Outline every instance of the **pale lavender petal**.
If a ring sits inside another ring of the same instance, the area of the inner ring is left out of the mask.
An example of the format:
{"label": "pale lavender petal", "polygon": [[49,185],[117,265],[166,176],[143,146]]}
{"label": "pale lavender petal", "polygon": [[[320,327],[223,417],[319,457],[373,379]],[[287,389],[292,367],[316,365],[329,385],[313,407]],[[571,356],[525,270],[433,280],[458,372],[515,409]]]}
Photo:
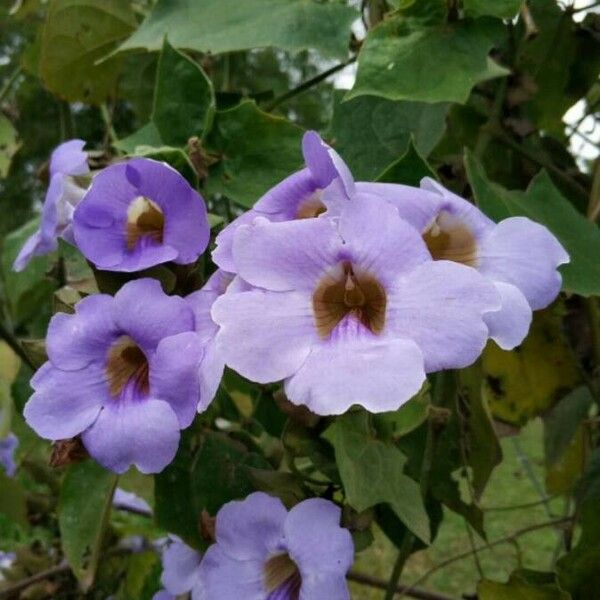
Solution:
{"label": "pale lavender petal", "polygon": [[74,139],[63,143],[56,147],[52,153],[49,168],[51,176],[58,174],[74,176],[80,176],[88,174],[90,170],[87,161],[88,157],[86,152],[83,149],[86,144],[84,140]]}
{"label": "pale lavender petal", "polygon": [[162,554],[163,571],[161,579],[162,584],[168,592],[175,595],[184,594],[190,592],[195,585],[199,576],[199,569],[201,561],[201,554],[188,546],[178,538],[173,536],[171,541],[166,547]]}
{"label": "pale lavender petal", "polygon": [[426,177],[421,182],[421,188],[436,194],[443,200],[443,204],[442,209],[467,226],[477,240],[480,238],[495,225],[493,221],[487,217],[484,213],[471,203],[450,191],[433,179]]}
{"label": "pale lavender petal", "polygon": [[348,588],[348,583],[344,575],[327,575],[316,575],[313,577],[308,577],[304,578],[300,592],[299,600],[312,600],[316,598],[327,598],[327,600],[350,600],[350,596]]}
{"label": "pale lavender petal", "polygon": [[215,242],[216,245],[211,255],[214,263],[221,269],[228,272],[234,273],[236,269],[233,259],[233,242],[235,234],[240,226],[252,223],[260,213],[254,210],[249,210],[227,225],[217,236]]}
{"label": "pale lavender petal", "polygon": [[19,440],[14,434],[9,432],[4,438],[0,438],[0,466],[2,466],[9,477],[13,477],[17,468],[14,457],[15,451],[19,444]]}
{"label": "pale lavender petal", "polygon": [[332,220],[324,218],[317,218],[280,223],[271,223],[264,219],[256,219],[253,224],[240,227],[236,233],[233,248],[233,254],[237,273],[250,284],[267,289],[278,291],[300,289],[313,290],[316,283],[337,259],[343,245]]}
{"label": "pale lavender petal", "polygon": [[527,299],[532,309],[537,310],[545,307],[553,301],[560,291],[562,279],[556,269],[560,265],[569,262],[569,256],[555,237],[543,226],[524,217],[512,217],[498,223],[481,242],[478,251],[478,271],[492,279],[509,283],[519,288]]}
{"label": "pale lavender petal", "polygon": [[83,433],[82,438],[84,445],[92,457],[104,467],[118,473],[124,473],[130,466],[135,466],[143,473],[156,473],[162,471],[173,459],[177,451],[180,436],[179,423],[175,412],[165,401],[151,399],[123,403],[116,400],[106,405],[92,426]]}
{"label": "pale lavender petal", "polygon": [[398,211],[400,217],[409,223],[420,232],[425,231],[440,211],[443,204],[443,198],[438,194],[422,189],[400,184],[357,182],[356,187],[357,195],[363,195],[376,196],[393,205]]}
{"label": "pale lavender petal", "polygon": [[253,210],[249,211],[254,216],[263,216],[273,221],[279,221],[292,220],[296,218],[300,204],[318,191],[321,187],[309,169],[303,169],[286,178],[268,191],[254,204]]}
{"label": "pale lavender petal", "polygon": [[101,365],[93,363],[78,371],[61,371],[47,362],[42,366],[31,383],[35,391],[25,406],[24,415],[26,422],[41,437],[53,440],[67,439],[78,435],[94,422],[104,404],[110,400],[104,376],[104,370]]}
{"label": "pale lavender petal", "polygon": [[346,244],[346,251],[353,264],[360,267],[376,277],[382,285],[391,285],[405,273],[425,261],[430,261],[430,255],[420,233],[400,218],[395,208],[391,205],[378,199],[369,198],[361,201],[354,201],[342,213],[339,220],[339,232]]}
{"label": "pale lavender petal", "polygon": [[195,332],[190,331],[164,338],[159,343],[155,353],[150,360],[150,388],[153,396],[168,403],[176,414],[181,429],[188,427],[194,419],[200,399],[200,383],[198,373],[198,368],[204,354],[204,348],[201,340]]}
{"label": "pale lavender petal", "polygon": [[85,367],[94,361],[105,361],[108,347],[120,334],[119,330],[112,317],[113,297],[103,294],[94,294],[83,299],[75,305],[75,314],[58,313],[53,316],[49,324],[46,342],[46,348],[49,359],[56,367],[65,370],[77,370]]}
{"label": "pale lavender petal", "polygon": [[113,318],[118,327],[129,335],[145,350],[154,349],[163,338],[194,329],[194,318],[192,309],[185,300],[177,296],[168,296],[164,293],[160,284],[156,279],[144,278],[129,282],[120,289],[115,296],[112,308]]}
{"label": "pale lavender petal", "polygon": [[282,293],[256,290],[242,293],[227,293],[219,298],[213,306],[212,313],[213,318],[221,327],[217,337],[217,346],[227,364],[247,378],[262,383],[277,381],[293,374],[303,363],[308,355],[310,348],[318,339],[313,317],[311,296],[307,293],[289,292]]}
{"label": "pale lavender petal", "polygon": [[528,332],[532,319],[532,311],[527,300],[516,286],[500,282],[495,282],[495,286],[500,294],[502,305],[499,311],[489,312],[484,315],[484,320],[488,327],[490,336],[503,350],[510,350],[521,344]]}
{"label": "pale lavender petal", "polygon": [[230,557],[240,561],[253,560],[263,560],[281,549],[283,539],[284,525],[288,513],[281,500],[261,492],[256,492],[239,501],[232,501],[224,505],[217,514],[216,527],[216,537],[219,547]]}
{"label": "pale lavender petal", "polygon": [[225,364],[223,356],[217,345],[216,341],[212,341],[207,343],[204,349],[204,353],[198,369],[198,375],[200,383],[200,400],[197,407],[198,412],[203,412],[209,405],[215,397],[223,375]]}
{"label": "pale lavender petal", "polygon": [[152,515],[152,510],[149,504],[142,498],[136,495],[135,493],[127,491],[117,487],[113,496],[112,504],[114,508],[119,509],[130,510],[150,516]]}
{"label": "pale lavender petal", "polygon": [[405,276],[389,294],[386,318],[386,329],[390,334],[414,340],[423,352],[426,372],[452,368],[463,368],[473,363],[483,350],[488,337],[488,330],[482,314],[500,309],[500,297],[494,285],[470,267],[446,261],[435,261],[423,264]]}
{"label": "pale lavender petal", "polygon": [[46,195],[40,219],[40,226],[38,230],[28,238],[13,264],[13,269],[18,272],[22,271],[28,264],[33,257],[40,256],[50,253],[56,250],[58,246],[57,240],[59,219],[58,210],[58,205],[63,189],[63,176],[59,174],[53,177],[50,182]]}
{"label": "pale lavender petal", "polygon": [[[331,574],[336,582],[340,576],[343,578],[352,565],[354,558],[354,547],[351,535],[347,529],[340,527],[341,511],[337,504],[321,498],[311,498],[296,505],[290,511],[284,524],[285,538],[285,545],[291,557],[298,566],[302,576],[303,589],[307,580]],[[333,584],[331,588],[336,593],[332,598],[344,598]]]}
{"label": "pale lavender petal", "polygon": [[266,594],[263,583],[264,560],[250,560],[240,561],[228,556],[218,544],[214,544],[208,549],[203,558],[202,565],[202,580],[205,586],[207,599],[230,600],[266,600]]}
{"label": "pale lavender petal", "polygon": [[154,594],[152,598],[152,600],[176,600],[176,596],[172,594],[165,590],[160,590]]}
{"label": "pale lavender petal", "polygon": [[362,405],[368,410],[375,413],[396,410],[418,392],[425,380],[422,354],[418,346],[410,339],[380,339],[365,332],[361,335],[340,335],[328,342],[314,346],[305,362],[285,383],[286,396],[294,403],[306,405],[312,412],[322,415],[336,415],[344,413],[353,405]]}

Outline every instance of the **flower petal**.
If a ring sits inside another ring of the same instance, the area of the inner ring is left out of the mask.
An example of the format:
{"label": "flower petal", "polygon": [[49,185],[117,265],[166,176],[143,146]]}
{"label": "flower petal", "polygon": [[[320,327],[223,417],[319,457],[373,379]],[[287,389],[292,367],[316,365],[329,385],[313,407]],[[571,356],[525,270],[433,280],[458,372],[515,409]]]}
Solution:
{"label": "flower petal", "polygon": [[198,375],[200,383],[200,399],[197,408],[198,412],[203,412],[209,405],[215,397],[223,375],[225,364],[221,351],[217,347],[216,341],[210,341],[205,347],[198,371]]}
{"label": "flower petal", "polygon": [[380,283],[390,285],[405,272],[430,259],[428,250],[419,232],[400,218],[395,208],[389,204],[373,197],[365,198],[360,201],[355,201],[342,212],[339,221],[339,230],[352,261],[378,279]]}
{"label": "flower petal", "polygon": [[214,263],[221,269],[231,273],[235,273],[236,269],[233,257],[233,242],[235,234],[240,226],[251,224],[258,215],[263,214],[253,210],[249,210],[238,217],[221,230],[217,236],[215,242],[216,245],[211,254]]}
{"label": "flower petal", "polygon": [[205,586],[207,599],[232,600],[265,600],[266,594],[263,583],[263,568],[264,564],[262,560],[253,560],[239,561],[227,555],[218,544],[213,544],[205,553],[202,563],[202,580]]}
{"label": "flower petal", "polygon": [[106,405],[92,426],[82,434],[82,440],[90,455],[106,468],[118,473],[124,473],[131,465],[135,466],[143,473],[156,473],[162,471],[173,459],[177,451],[180,435],[179,422],[173,409],[165,401],[150,399],[141,401],[123,402],[114,401]]}
{"label": "flower petal", "polygon": [[194,329],[194,322],[193,311],[185,300],[177,296],[167,296],[163,291],[159,282],[154,279],[144,278],[128,282],[115,295],[112,309],[113,317],[118,327],[133,338],[146,351],[154,350],[160,341],[166,337]]}
{"label": "flower petal", "polygon": [[338,575],[329,574],[325,575],[308,575],[302,579],[302,586],[300,592],[299,600],[312,600],[318,598],[327,598],[327,600],[350,600],[348,585],[345,575]]}
{"label": "flower petal", "polygon": [[192,590],[199,576],[199,570],[201,559],[201,554],[188,546],[178,538],[173,536],[171,542],[166,546],[162,556],[163,570],[161,582],[167,591],[174,595],[185,594]]}
{"label": "flower petal", "polygon": [[63,371],[52,366],[50,362],[46,362],[31,381],[35,391],[25,406],[24,416],[28,424],[41,437],[53,440],[68,439],[81,433],[95,421],[104,403],[110,400],[108,387],[105,381],[103,366],[93,363],[78,371]]}
{"label": "flower petal", "polygon": [[533,310],[544,308],[554,300],[560,291],[562,280],[556,269],[559,265],[569,262],[569,256],[555,237],[543,226],[525,217],[512,217],[498,223],[481,242],[478,252],[479,263],[478,270],[483,274],[495,280],[506,282],[518,287],[527,299]]}
{"label": "flower petal", "polygon": [[233,255],[237,273],[250,284],[271,290],[280,291],[299,289],[313,290],[317,281],[331,265],[336,263],[342,244],[334,223],[328,218],[319,218],[273,223],[259,217],[252,224],[240,227],[235,235],[233,246]]}
{"label": "flower petal", "polygon": [[288,514],[286,509],[281,500],[261,492],[256,492],[239,501],[232,501],[224,505],[217,514],[216,525],[216,537],[219,547],[230,557],[240,561],[253,560],[262,560],[281,549],[281,544],[283,539],[284,523]]}
{"label": "flower petal", "polygon": [[[306,580],[325,575],[344,576],[351,566],[354,559],[354,547],[351,535],[347,529],[340,527],[341,511],[337,505],[327,500],[319,498],[312,498],[299,503],[290,510],[284,525],[285,539],[285,544],[290,556],[298,566],[302,576],[302,587],[304,588]],[[336,594],[335,598],[342,597]]]}
{"label": "flower petal", "polygon": [[527,335],[532,319],[532,311],[527,300],[516,286],[500,282],[494,282],[501,297],[502,305],[499,311],[486,313],[483,318],[489,329],[489,335],[503,350],[511,350],[520,344]]}
{"label": "flower petal", "polygon": [[289,176],[268,191],[255,203],[252,211],[255,216],[264,216],[272,221],[283,221],[296,219],[299,205],[321,188],[319,182],[314,176],[309,169],[305,168]]}
{"label": "flower petal", "polygon": [[420,183],[422,189],[437,194],[442,201],[442,210],[448,213],[455,219],[467,226],[476,239],[479,239],[489,230],[495,226],[494,222],[490,219],[480,210],[475,205],[447,189],[432,178],[426,177]]}
{"label": "flower petal", "polygon": [[362,405],[371,412],[381,412],[395,410],[419,391],[425,379],[422,353],[414,342],[407,339],[380,339],[364,335],[354,338],[346,336],[315,346],[301,368],[285,382],[285,390],[288,397],[293,403],[306,405],[312,412],[322,415],[342,414],[354,404]]}
{"label": "flower petal", "polygon": [[63,370],[77,370],[85,367],[94,361],[104,361],[111,343],[118,337],[119,331],[112,317],[113,298],[105,294],[94,294],[79,301],[75,307],[75,314],[58,313],[53,316],[49,324],[46,345],[48,356],[53,365]]}
{"label": "flower petal", "polygon": [[135,187],[137,194],[152,199],[163,211],[165,220],[164,231],[164,244],[177,250],[176,263],[187,264],[195,261],[208,245],[210,233],[205,202],[202,198],[176,170],[166,163],[143,158],[128,160],[126,176]]}
{"label": "flower petal", "polygon": [[357,182],[356,186],[357,194],[363,195],[376,196],[394,206],[397,210],[401,218],[409,223],[420,232],[424,231],[438,214],[444,201],[439,195],[426,190],[407,185],[383,183]]}
{"label": "flower petal", "polygon": [[90,170],[87,161],[87,154],[83,149],[86,144],[84,140],[78,139],[74,139],[63,143],[56,147],[52,153],[50,160],[50,166],[49,168],[51,176],[58,174],[73,176],[79,176],[88,174]]}
{"label": "flower petal", "polygon": [[212,315],[221,328],[217,336],[217,346],[227,364],[244,376],[254,381],[262,383],[277,381],[293,374],[302,364],[308,355],[311,345],[318,340],[312,310],[311,298],[308,294],[293,292],[270,292],[263,289],[239,293],[226,293],[213,304]]}
{"label": "flower petal", "polygon": [[461,368],[472,364],[483,350],[488,337],[488,329],[482,318],[483,314],[500,308],[500,297],[493,284],[478,274],[476,270],[457,263],[445,261],[436,261],[423,264],[407,275],[388,296],[388,309],[386,317],[386,327],[390,333],[414,340],[422,351],[427,372],[450,368]]}
{"label": "flower petal", "polygon": [[159,343],[155,353],[150,361],[150,388],[152,396],[168,403],[178,417],[180,429],[188,427],[194,419],[200,399],[200,383],[198,375],[198,369],[204,353],[204,348],[201,340],[196,333],[191,331],[164,338]]}

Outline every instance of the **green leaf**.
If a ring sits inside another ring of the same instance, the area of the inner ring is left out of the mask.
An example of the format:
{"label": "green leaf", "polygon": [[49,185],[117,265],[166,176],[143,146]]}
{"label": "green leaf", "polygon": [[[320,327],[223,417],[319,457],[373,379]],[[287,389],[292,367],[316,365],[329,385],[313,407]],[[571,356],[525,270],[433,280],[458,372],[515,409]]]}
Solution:
{"label": "green leaf", "polygon": [[405,153],[376,178],[378,182],[395,183],[418,187],[421,180],[425,177],[430,177],[437,180],[437,175],[431,168],[415,146],[413,137],[410,139],[409,145]]}
{"label": "green leaf", "polygon": [[20,145],[17,139],[17,132],[8,118],[0,113],[0,180],[8,176],[11,162],[13,157],[19,149]]}
{"label": "green leaf", "polygon": [[204,509],[214,516],[224,504],[232,500],[243,498],[254,490],[248,468],[269,469],[270,465],[262,456],[248,451],[243,445],[230,439],[226,435],[211,433],[206,437],[194,463],[192,474],[192,492],[196,509],[198,516]]}
{"label": "green leaf", "polygon": [[55,255],[48,255],[34,258],[23,272],[17,273],[12,269],[13,262],[26,241],[39,227],[39,218],[35,218],[5,237],[3,241],[0,263],[3,274],[4,291],[6,302],[15,325],[20,325],[30,318],[45,313],[50,314],[50,304],[49,299],[54,287],[53,283],[46,277],[46,273],[49,269]]}
{"label": "green leaf", "polygon": [[574,208],[555,186],[546,172],[542,171],[534,177],[526,192],[507,190],[499,185],[488,180],[481,164],[469,150],[465,152],[465,162],[469,179],[480,208],[491,218],[496,221],[515,216],[525,216],[546,226],[559,240],[570,256],[570,263],[559,268],[563,278],[563,289],[585,296],[600,294],[600,262],[595,259],[600,253],[600,232],[597,226],[589,221]]}
{"label": "green leaf", "polygon": [[191,136],[196,135],[202,137],[211,125],[215,110],[215,98],[211,82],[199,65],[182,53],[174,49],[165,38],[158,65],[153,110],[151,120],[155,125],[165,145],[177,146],[184,145]]}
{"label": "green leaf", "polygon": [[346,97],[351,98],[364,95],[375,95],[394,100],[408,100],[428,102],[466,102],[473,86],[481,81],[509,74],[507,70],[495,63],[487,54],[504,32],[499,21],[485,18],[475,20],[467,19],[451,23],[441,23],[431,24],[421,19],[397,17],[386,20],[370,31],[359,55],[356,84]]}
{"label": "green leaf", "polygon": [[578,510],[580,515],[581,535],[575,547],[558,561],[557,570],[559,581],[563,588],[571,593],[573,600],[587,600],[596,597],[600,584],[600,571],[597,567],[600,563],[600,512],[598,508],[600,504],[600,449],[597,448],[590,458],[579,492]]}
{"label": "green leaf", "polygon": [[129,2],[122,0],[51,0],[43,32],[40,61],[40,71],[43,81],[50,91],[70,101],[81,101],[89,103],[101,103],[114,91],[121,63],[121,58],[111,58],[98,64],[99,60],[105,57],[136,28],[136,21]]}
{"label": "green leaf", "polygon": [[0,493],[0,513],[6,516],[11,520],[24,526],[28,526],[27,515],[26,494],[22,487],[16,480],[9,477],[5,474],[3,469],[0,469],[0,489],[3,493]]}
{"label": "green leaf", "polygon": [[333,444],[338,465],[348,503],[359,512],[381,503],[389,503],[394,512],[409,529],[422,540],[428,542],[430,538],[429,523],[418,484],[402,472],[407,459],[398,448],[391,444],[386,444],[372,437],[369,426],[369,415],[365,412],[355,412],[339,417],[326,431],[325,438]]}
{"label": "green leaf", "polygon": [[[519,53],[516,60],[518,72],[527,74],[530,79],[528,85],[533,97],[524,107],[523,113],[539,128],[560,136],[564,136],[564,124],[561,117],[580,97],[567,94],[572,70],[579,62],[583,63],[598,64],[593,55],[598,56],[597,41],[591,53],[584,57],[576,54],[578,37],[576,26],[568,12],[562,10],[558,3],[545,0],[531,0],[528,4],[532,18],[536,25],[538,33],[534,38],[519,46]],[[591,80],[597,79],[597,67]]]}
{"label": "green leaf", "polygon": [[518,426],[547,411],[561,398],[581,382],[581,374],[580,369],[562,329],[560,305],[535,312],[529,334],[517,351],[508,352],[500,349],[495,343],[490,342],[482,354],[482,363],[485,376],[483,393],[490,406],[493,415],[500,420]]}
{"label": "green leaf", "polygon": [[222,193],[242,205],[249,208],[269,189],[303,165],[300,145],[302,130],[298,127],[285,119],[263,112],[252,101],[246,101],[229,110],[218,112],[208,142],[211,149],[221,154],[222,159],[211,171],[207,184],[209,193]]}
{"label": "green leaf", "polygon": [[505,19],[512,19],[518,12],[523,0],[463,0],[463,7],[466,15],[471,17],[490,16]]}
{"label": "green leaf", "polygon": [[249,468],[269,469],[271,465],[260,455],[249,451],[240,443],[232,440],[223,434],[210,432],[204,437],[200,448],[195,454],[191,445],[192,439],[189,434],[183,438],[176,458],[165,470],[155,476],[155,518],[158,525],[170,532],[178,535],[191,546],[201,549],[207,547],[207,542],[200,536],[200,519],[204,510],[214,517],[223,504],[232,500],[243,498],[254,490]]}
{"label": "green leaf", "polygon": [[460,383],[459,400],[461,437],[465,446],[463,452],[467,465],[471,467],[472,473],[472,488],[476,499],[480,499],[494,468],[502,462],[502,450],[493,423],[490,411],[486,400],[482,393],[482,383],[483,373],[477,365],[459,372]]}
{"label": "green leaf", "polygon": [[548,412],[543,415],[544,429],[544,445],[545,457],[547,464],[551,465],[557,462],[566,451],[581,424],[582,420],[586,418],[593,403],[593,399],[587,386],[581,386],[572,391],[563,398]]}
{"label": "green leaf", "polygon": [[63,551],[74,573],[84,588],[88,588],[93,582],[106,525],[110,512],[113,494],[117,483],[117,476],[89,460],[69,466],[62,484],[58,506],[58,517]]}
{"label": "green leaf", "polygon": [[420,392],[397,410],[392,412],[387,412],[373,415],[374,425],[378,432],[387,439],[396,439],[401,437],[412,431],[418,427],[426,420],[429,410],[430,400],[429,388],[426,384]]}
{"label": "green leaf", "polygon": [[559,587],[554,573],[544,573],[523,569],[519,569],[511,574],[507,583],[501,583],[485,579],[479,582],[477,589],[477,597],[481,600],[571,600],[571,595]]}
{"label": "green leaf", "polygon": [[413,102],[396,102],[373,96],[363,96],[342,102],[344,90],[336,90],[334,97],[334,110],[330,128],[326,135],[333,140],[336,149],[344,158],[357,180],[374,180],[392,163],[407,152],[412,134],[416,148],[424,155],[428,155],[440,139],[445,127],[445,118],[448,108],[447,104],[429,104]]}
{"label": "green leaf", "polygon": [[132,155],[137,154],[150,148],[154,148],[163,146],[161,135],[155,123],[149,122],[132,134],[124,138],[117,141],[113,144],[117,149],[127,154]]}
{"label": "green leaf", "polygon": [[327,56],[345,58],[350,37],[350,26],[359,14],[355,10],[337,3],[320,3],[313,0],[205,0],[159,0],[150,15],[133,35],[121,46],[119,50],[136,49],[159,50],[166,35],[175,47],[208,53],[217,54],[271,46],[295,52],[312,48]]}

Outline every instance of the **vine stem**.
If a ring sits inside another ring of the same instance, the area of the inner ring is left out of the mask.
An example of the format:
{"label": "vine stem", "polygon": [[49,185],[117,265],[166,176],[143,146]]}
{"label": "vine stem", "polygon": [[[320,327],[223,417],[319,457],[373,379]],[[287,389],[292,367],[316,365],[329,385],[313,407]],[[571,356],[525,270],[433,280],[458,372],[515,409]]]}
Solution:
{"label": "vine stem", "polygon": [[528,526],[524,528],[517,530],[510,534],[497,540],[464,552],[455,555],[435,565],[418,578],[415,582],[406,588],[402,595],[410,595],[411,591],[426,580],[434,573],[443,568],[455,562],[470,556],[475,552],[481,552],[503,544],[512,543],[520,536],[542,529],[550,527],[555,527],[569,524],[573,522],[573,517],[563,517],[560,518]]}
{"label": "vine stem", "polygon": [[8,345],[23,361],[26,364],[34,371],[37,369],[21,345],[18,341],[0,321],[0,339],[4,340]]}
{"label": "vine stem", "polygon": [[271,103],[267,105],[266,110],[270,112],[285,102],[320,83],[335,73],[341,70],[347,66],[353,63],[357,60],[357,56],[354,56],[349,59],[332,67],[329,69],[306,81],[289,91],[274,99]]}
{"label": "vine stem", "polygon": [[[413,533],[407,529],[405,533],[390,577],[387,586],[384,600],[393,600],[398,590],[398,586],[402,572],[416,539]],[[430,413],[428,421],[428,427],[425,448],[421,466],[420,485],[422,497],[425,503],[428,493],[430,476],[432,468],[436,437],[436,430],[435,415]],[[455,393],[456,389],[455,377],[453,371],[443,371],[437,374],[432,395],[431,409],[435,410],[442,402],[447,395]]]}

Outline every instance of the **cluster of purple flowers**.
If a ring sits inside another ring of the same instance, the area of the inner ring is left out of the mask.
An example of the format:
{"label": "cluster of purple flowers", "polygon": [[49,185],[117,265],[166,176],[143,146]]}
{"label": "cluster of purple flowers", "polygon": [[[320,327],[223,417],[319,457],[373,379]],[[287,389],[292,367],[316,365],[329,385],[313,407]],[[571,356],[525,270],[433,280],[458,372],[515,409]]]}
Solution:
{"label": "cluster of purple flowers", "polygon": [[348,529],[340,527],[341,510],[333,503],[318,497],[301,502],[288,511],[279,499],[257,491],[241,501],[232,501],[222,507],[217,516],[215,530],[216,542],[202,555],[189,547],[178,538],[172,537],[163,553],[163,573],[161,581],[164,589],[154,596],[154,600],[174,600],[177,595],[191,592],[191,600],[236,600],[240,598],[252,600],[346,600],[350,598],[345,576],[353,561],[355,549]]}
{"label": "cluster of purple flowers", "polygon": [[[546,228],[521,216],[493,223],[478,208],[427,178],[416,188],[403,185],[355,182],[341,157],[312,131],[302,140],[306,166],[271,189],[248,211],[219,232],[212,257],[218,268],[203,288],[185,297],[164,294],[158,281],[146,278],[130,280],[113,296],[97,293],[78,302],[74,314],[55,314],[47,335],[48,360],[31,380],[34,393],[24,409],[27,422],[41,436],[54,441],[79,436],[93,458],[119,474],[133,465],[145,473],[159,472],[173,460],[181,432],[213,401],[226,364],[256,383],[282,382],[288,399],[320,415],[338,415],[359,404],[372,412],[395,411],[420,390],[428,372],[466,367],[476,360],[490,338],[506,350],[519,345],[528,332],[533,311],[549,305],[560,291],[561,279],[557,267],[569,260],[564,248]],[[51,179],[38,232],[26,243],[14,266],[21,270],[33,256],[56,249],[58,236],[75,245],[99,269],[132,273],[163,263],[192,264],[206,250],[210,235],[205,202],[171,166],[144,158],[115,163],[93,176],[87,191],[78,185],[89,172],[82,142],[75,140],[56,148],[50,165]],[[339,508],[323,499],[306,500],[288,511],[278,500],[259,493],[224,506],[217,518],[217,541],[202,558],[177,540],[165,551],[164,598],[192,590],[193,599],[242,597],[257,599],[348,598],[345,575],[352,561],[353,548],[349,532],[339,527]]]}

